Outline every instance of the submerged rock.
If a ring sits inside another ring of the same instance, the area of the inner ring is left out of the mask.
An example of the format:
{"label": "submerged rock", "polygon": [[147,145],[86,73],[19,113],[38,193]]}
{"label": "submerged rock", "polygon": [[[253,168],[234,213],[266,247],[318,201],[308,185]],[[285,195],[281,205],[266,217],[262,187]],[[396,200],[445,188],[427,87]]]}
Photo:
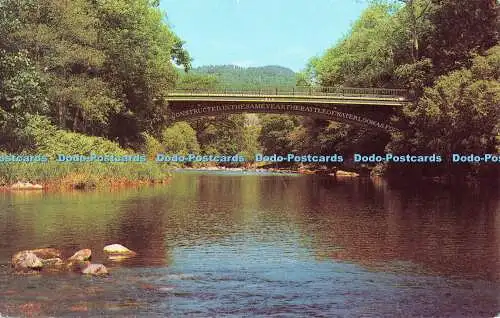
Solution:
{"label": "submerged rock", "polygon": [[43,263],[41,259],[36,255],[32,252],[28,250],[24,250],[26,251],[21,251],[13,255],[11,262],[12,267],[17,271],[25,271],[38,270],[43,267]]}
{"label": "submerged rock", "polygon": [[87,266],[81,270],[82,275],[83,274],[90,275],[107,275],[108,273],[107,268],[102,264],[88,264],[88,266]]}
{"label": "submerged rock", "polygon": [[76,260],[78,261],[68,261],[66,264],[66,268],[71,271],[76,272],[80,272],[91,264],[90,261],[80,261]]}
{"label": "submerged rock", "polygon": [[120,244],[112,244],[104,247],[104,251],[108,256],[111,259],[117,260],[125,258],[132,257],[136,255],[136,252],[133,251]]}

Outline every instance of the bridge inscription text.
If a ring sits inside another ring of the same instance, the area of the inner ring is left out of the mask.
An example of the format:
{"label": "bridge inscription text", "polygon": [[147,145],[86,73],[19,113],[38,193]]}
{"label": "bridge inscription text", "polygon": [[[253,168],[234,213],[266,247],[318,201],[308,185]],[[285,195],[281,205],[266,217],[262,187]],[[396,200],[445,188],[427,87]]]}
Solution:
{"label": "bridge inscription text", "polygon": [[397,129],[385,123],[382,123],[372,119],[349,113],[345,113],[337,110],[313,106],[286,104],[256,103],[244,103],[240,104],[233,104],[209,106],[205,106],[198,104],[199,107],[175,112],[172,115],[174,120],[178,120],[182,118],[187,118],[191,116],[206,115],[216,113],[246,111],[269,111],[296,112],[308,114],[316,114],[325,115],[334,118],[342,119],[370,125],[374,127],[388,131],[397,131]]}

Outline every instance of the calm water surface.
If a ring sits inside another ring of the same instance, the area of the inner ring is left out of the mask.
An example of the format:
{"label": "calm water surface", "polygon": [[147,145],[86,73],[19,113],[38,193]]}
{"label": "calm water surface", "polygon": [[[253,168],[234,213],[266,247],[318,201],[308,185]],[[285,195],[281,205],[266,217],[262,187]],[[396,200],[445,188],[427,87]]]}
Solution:
{"label": "calm water surface", "polygon": [[[130,317],[238,317],[251,316],[274,317],[492,317],[500,312],[500,198],[498,188],[454,192],[437,187],[392,188],[377,180],[335,180],[323,177],[216,173],[181,172],[176,174],[168,186],[108,192],[74,193],[0,193],[0,316],[96,317],[101,316]],[[9,269],[10,257],[15,251],[47,246],[60,247],[67,257],[80,248],[92,248],[94,262],[106,264],[112,274],[106,278],[86,277],[71,273],[34,276],[14,276]],[[120,243],[138,252],[139,257],[123,263],[111,263],[104,258],[102,247],[111,243]]]}

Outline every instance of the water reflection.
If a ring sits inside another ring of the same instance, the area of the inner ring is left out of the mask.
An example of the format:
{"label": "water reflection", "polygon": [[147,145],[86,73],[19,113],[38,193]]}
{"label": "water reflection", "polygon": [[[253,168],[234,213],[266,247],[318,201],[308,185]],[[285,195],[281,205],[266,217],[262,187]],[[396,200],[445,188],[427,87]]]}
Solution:
{"label": "water reflection", "polygon": [[[195,313],[211,315],[200,308],[210,308],[212,314],[225,306],[234,314],[254,313],[255,304],[267,301],[273,309],[263,309],[262,315],[309,312],[315,315],[336,312],[341,306],[347,315],[362,315],[365,309],[373,313],[392,312],[399,306],[418,315],[426,315],[422,308],[440,307],[434,314],[465,315],[459,302],[475,307],[474,302],[481,301],[487,313],[498,307],[500,272],[500,194],[494,189],[479,191],[447,189],[436,186],[392,187],[380,179],[335,179],[328,177],[219,174],[189,172],[176,174],[171,183],[165,186],[110,192],[74,193],[0,193],[0,263],[7,264],[15,250],[45,246],[58,246],[68,255],[78,249],[87,247],[93,249],[95,261],[107,262],[101,250],[108,243],[121,243],[138,252],[140,257],[119,264],[105,263],[111,267],[112,278],[100,285],[99,293],[81,295],[77,287],[81,283],[78,277],[60,277],[56,279],[65,289],[65,299],[55,297],[52,290],[42,276],[37,282],[12,280],[4,267],[0,272],[0,288],[11,294],[0,294],[0,303],[17,306],[27,300],[34,301],[41,295],[46,298],[43,312],[71,316],[73,309],[88,301],[90,310],[136,315],[156,303],[159,315]],[[124,294],[143,305],[123,303]],[[39,294],[28,292],[30,284],[36,286]],[[118,303],[129,311],[111,309]],[[61,302],[65,303],[64,312],[56,308]],[[415,297],[423,301],[411,303]],[[169,293],[174,287],[182,290]],[[172,279],[178,284],[171,288]],[[307,305],[313,298],[314,305]],[[441,303],[433,303],[436,297]]]}

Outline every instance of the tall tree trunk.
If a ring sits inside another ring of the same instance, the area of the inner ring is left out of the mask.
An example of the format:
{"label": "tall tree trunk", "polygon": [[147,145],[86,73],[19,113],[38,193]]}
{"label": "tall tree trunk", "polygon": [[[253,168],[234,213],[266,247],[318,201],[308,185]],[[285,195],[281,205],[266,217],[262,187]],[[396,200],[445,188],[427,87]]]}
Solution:
{"label": "tall tree trunk", "polygon": [[414,0],[408,0],[406,5],[409,12],[410,17],[411,39],[412,44],[411,45],[411,51],[412,59],[414,63],[418,60],[419,56],[418,34],[417,29],[417,20],[415,10]]}

